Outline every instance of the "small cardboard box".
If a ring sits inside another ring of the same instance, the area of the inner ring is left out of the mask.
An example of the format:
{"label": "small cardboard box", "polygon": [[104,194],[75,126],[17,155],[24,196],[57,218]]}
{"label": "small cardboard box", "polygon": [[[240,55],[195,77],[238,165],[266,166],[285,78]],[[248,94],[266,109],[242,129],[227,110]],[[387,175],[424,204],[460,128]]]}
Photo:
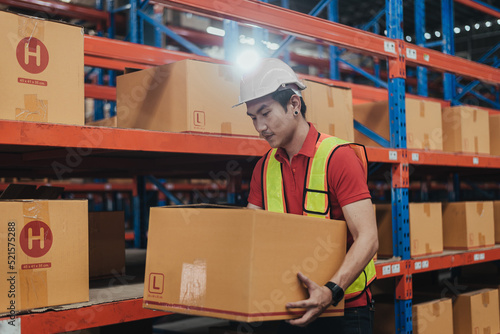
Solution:
{"label": "small cardboard box", "polygon": [[0,296],[0,314],[12,311],[18,311],[50,306],[89,301],[88,236],[88,209],[86,200],[7,200],[0,202],[0,256],[2,260],[0,274],[0,291],[5,291]]}
{"label": "small cardboard box", "polygon": [[489,130],[490,138],[490,154],[496,156],[500,156],[500,113],[496,113],[498,114],[489,115],[489,126],[490,132]]}
{"label": "small cardboard box", "polygon": [[[242,208],[218,208],[198,206],[181,207],[157,207],[150,210],[150,218],[143,306],[151,309],[228,319],[247,322],[296,318],[304,312],[300,310],[288,311],[285,306],[287,302],[307,299],[307,292],[295,275],[300,271],[314,281],[321,285],[327,282],[341,265],[346,253],[346,222]],[[324,316],[343,316],[343,301],[336,307],[331,307],[325,311]]]}
{"label": "small cardboard box", "polygon": [[2,108],[0,108],[0,119],[13,120],[58,123],[80,125],[84,125],[84,93],[83,28],[57,22],[0,11],[0,44],[2,48],[0,55],[1,70],[0,83],[0,89],[2,93]]}
{"label": "small cardboard box", "polygon": [[[443,150],[442,134],[441,105],[437,102],[406,98],[406,120],[407,142],[407,148],[412,149],[439,150]],[[389,106],[388,101],[380,101],[376,102],[354,105],[354,119],[371,130],[375,132],[390,142]],[[381,147],[380,145],[355,129],[355,142],[369,146]]]}
{"label": "small cardboard box", "polygon": [[452,300],[448,298],[422,303],[414,304],[412,308],[413,316],[413,333],[418,334],[433,334],[437,333],[442,334],[453,334],[453,317]]}
{"label": "small cardboard box", "polygon": [[443,225],[444,249],[471,249],[483,247],[489,247],[495,245],[495,237],[493,213],[493,202],[489,201],[481,202],[474,202],[464,202],[448,203],[443,205]]}
{"label": "small cardboard box", "polygon": [[443,150],[447,152],[469,153],[490,154],[489,116],[487,111],[470,107],[462,106],[444,107],[442,114],[443,138]]}
{"label": "small cardboard box", "polygon": [[353,113],[352,96],[352,92],[350,88],[338,87],[309,80],[305,80],[306,88],[302,93],[304,101],[307,107],[306,115],[306,119],[314,125],[319,132],[329,134],[348,141],[354,141]]}
{"label": "small cardboard box", "polygon": [[124,213],[121,211],[111,212],[89,212],[89,274],[91,278],[99,278],[119,275],[123,274],[125,266],[125,232]]}
{"label": "small cardboard box", "polygon": [[[441,203],[409,203],[410,237],[411,246],[410,253],[412,257],[443,253],[443,227]],[[392,208],[390,204],[376,204],[376,210],[377,222],[378,226],[379,244],[378,256],[393,257],[392,220]]]}
{"label": "small cardboard box", "polygon": [[495,243],[500,244],[500,201],[493,201],[494,213],[494,222],[495,228],[494,226],[495,232]]}
{"label": "small cardboard box", "polygon": [[476,291],[462,294],[458,296],[453,305],[453,325],[455,334],[498,333],[500,330],[498,289],[483,289]]}
{"label": "small cardboard box", "polygon": [[112,116],[114,117],[111,117],[99,120],[98,121],[86,122],[86,125],[92,126],[109,127],[117,127],[117,116]]}
{"label": "small cardboard box", "polygon": [[175,132],[189,132],[259,136],[246,112],[246,105],[231,108],[237,103],[239,94],[239,76],[234,68],[228,65],[217,64],[194,60],[183,60],[172,63],[122,75],[117,78],[117,126],[121,128],[135,128],[151,130]]}

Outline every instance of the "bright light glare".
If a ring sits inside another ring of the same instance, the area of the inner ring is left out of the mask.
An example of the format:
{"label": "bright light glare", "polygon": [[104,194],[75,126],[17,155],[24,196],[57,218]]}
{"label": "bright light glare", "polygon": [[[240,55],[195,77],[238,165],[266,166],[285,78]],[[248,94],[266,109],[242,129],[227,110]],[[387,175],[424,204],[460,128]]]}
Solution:
{"label": "bright light glare", "polygon": [[497,22],[498,25],[500,25],[500,19],[498,19]]}
{"label": "bright light glare", "polygon": [[490,21],[486,21],[485,24],[486,27],[491,27],[492,23]]}
{"label": "bright light glare", "polygon": [[255,39],[251,37],[247,37],[244,35],[240,35],[239,38],[240,43],[242,44],[255,45]]}
{"label": "bright light glare", "polygon": [[439,38],[441,35],[442,34],[438,31],[435,31],[435,36]]}
{"label": "bright light glare", "polygon": [[427,31],[424,35],[425,39],[430,39],[431,37],[430,33],[427,33]]}
{"label": "bright light glare", "polygon": [[267,48],[274,51],[279,49],[280,45],[276,43],[274,43],[267,41],[263,41],[263,44],[266,45]]}
{"label": "bright light glare", "polygon": [[466,31],[470,31],[470,29],[471,29],[469,25],[465,25],[467,26],[464,26],[464,28]]}
{"label": "bright light glare", "polygon": [[206,28],[206,32],[210,34],[223,37],[224,35],[225,37],[225,31],[222,29],[221,29],[214,27],[210,26]]}
{"label": "bright light glare", "polygon": [[459,27],[455,27],[454,30],[455,33],[458,34],[462,31],[461,30]]}
{"label": "bright light glare", "polygon": [[387,30],[384,30],[384,35],[387,36]]}
{"label": "bright light glare", "polygon": [[247,72],[254,68],[259,62],[261,57],[257,51],[253,50],[246,50],[239,54],[236,60],[236,63],[241,70],[243,72]]}

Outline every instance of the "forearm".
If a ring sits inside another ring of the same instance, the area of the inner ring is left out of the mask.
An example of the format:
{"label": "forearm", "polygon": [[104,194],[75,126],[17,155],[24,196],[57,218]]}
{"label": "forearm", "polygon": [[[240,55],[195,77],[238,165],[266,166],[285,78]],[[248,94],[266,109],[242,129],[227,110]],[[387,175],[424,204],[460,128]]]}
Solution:
{"label": "forearm", "polygon": [[378,239],[368,235],[364,236],[359,236],[357,240],[354,241],[338,271],[334,274],[330,281],[334,282],[338,285],[345,291],[357,278],[375,254],[378,248]]}

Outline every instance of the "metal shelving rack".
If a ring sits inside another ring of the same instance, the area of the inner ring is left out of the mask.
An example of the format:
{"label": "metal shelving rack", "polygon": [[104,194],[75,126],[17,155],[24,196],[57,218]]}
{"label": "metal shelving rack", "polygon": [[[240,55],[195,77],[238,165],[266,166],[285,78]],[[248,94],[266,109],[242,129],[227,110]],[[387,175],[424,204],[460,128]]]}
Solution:
{"label": "metal shelving rack", "polygon": [[[396,281],[395,305],[396,333],[412,333],[412,274],[484,262],[500,260],[500,247],[462,252],[445,252],[441,255],[414,259],[410,258],[408,210],[409,169],[410,164],[474,168],[500,169],[500,157],[411,150],[406,149],[405,110],[405,85],[407,65],[419,66],[419,94],[426,96],[425,68],[445,73],[445,96],[448,101],[441,101],[443,105],[455,104],[452,75],[463,76],[496,85],[500,84],[500,69],[453,56],[453,38],[444,31],[451,32],[453,0],[443,0],[443,24],[449,28],[443,30],[443,53],[426,48],[422,38],[417,37],[417,45],[404,42],[402,28],[402,0],[386,0],[387,37],[378,35],[257,1],[240,0],[236,3],[230,0],[205,1],[191,0],[158,0],[157,3],[198,13],[213,15],[228,20],[254,24],[262,27],[321,40],[329,44],[387,59],[389,66],[387,89],[376,88],[321,79],[326,82],[344,85],[353,88],[353,97],[380,99],[389,97],[391,126],[390,148],[368,148],[369,161],[391,164],[392,186],[394,259],[376,262],[377,273],[380,278],[394,277]],[[41,160],[64,158],[66,148],[83,148],[91,150],[84,163],[74,169],[75,173],[98,168],[104,164],[117,168],[125,166],[139,173],[154,172],[135,160],[137,153],[146,154],[143,158],[158,161],[158,153],[167,158],[182,155],[181,164],[188,164],[202,155],[220,156],[222,160],[237,157],[243,158],[259,156],[267,150],[267,143],[258,139],[186,134],[164,133],[139,130],[68,126],[62,125],[0,121],[0,148],[9,148],[9,153],[1,153],[3,166],[24,166],[28,173],[48,173],[39,169]],[[143,310],[140,294],[122,301],[102,301],[76,308],[37,314],[33,313],[19,316],[22,332],[30,332],[50,323],[52,327],[46,331],[59,331],[71,320],[74,330],[163,315],[164,313]],[[122,70],[126,67],[143,68],[188,58],[207,59],[205,56],[173,51],[100,37],[85,36],[85,65],[110,70]],[[123,19],[91,8],[83,11],[79,7],[52,1],[20,1],[0,0],[0,3],[20,5],[42,11],[45,6],[83,18],[100,22],[101,26]],[[116,100],[116,93],[114,87],[86,84],[85,95],[97,99]],[[498,10],[476,0],[454,0],[460,3],[500,18]],[[130,15],[133,42],[139,42],[140,26],[135,15]],[[139,216],[135,218],[136,235],[143,235],[145,231]],[[424,0],[415,0],[416,15],[422,15]],[[130,10],[135,11],[147,2],[130,1]],[[135,183],[144,186],[143,176],[137,176]],[[100,141],[88,141],[98,133]],[[133,192],[139,206],[139,190]],[[334,20],[336,16],[333,11],[328,18]],[[97,314],[86,319],[83,314]]]}

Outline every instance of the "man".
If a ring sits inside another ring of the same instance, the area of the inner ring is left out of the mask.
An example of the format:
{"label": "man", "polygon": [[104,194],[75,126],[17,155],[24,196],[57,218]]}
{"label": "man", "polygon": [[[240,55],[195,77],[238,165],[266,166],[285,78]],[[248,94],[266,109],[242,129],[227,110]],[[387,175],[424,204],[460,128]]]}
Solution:
{"label": "man", "polygon": [[[375,270],[372,259],[378,248],[376,221],[366,181],[366,155],[363,147],[348,143],[337,138],[319,134],[312,124],[305,120],[306,108],[300,92],[305,88],[291,68],[279,59],[263,59],[256,69],[242,79],[240,87],[240,104],[246,103],[248,115],[252,120],[257,131],[273,147],[257,164],[253,173],[248,201],[249,208],[328,218],[346,221],[348,228],[348,249],[344,262],[329,282],[314,282],[300,272],[297,278],[308,288],[309,296],[307,300],[287,303],[287,309],[305,308],[306,312],[302,317],[281,323],[279,333],[372,333],[373,305],[369,285],[375,278]],[[332,304],[336,305],[346,294],[344,317],[318,317]],[[315,173],[323,176],[311,177],[311,169]]]}

